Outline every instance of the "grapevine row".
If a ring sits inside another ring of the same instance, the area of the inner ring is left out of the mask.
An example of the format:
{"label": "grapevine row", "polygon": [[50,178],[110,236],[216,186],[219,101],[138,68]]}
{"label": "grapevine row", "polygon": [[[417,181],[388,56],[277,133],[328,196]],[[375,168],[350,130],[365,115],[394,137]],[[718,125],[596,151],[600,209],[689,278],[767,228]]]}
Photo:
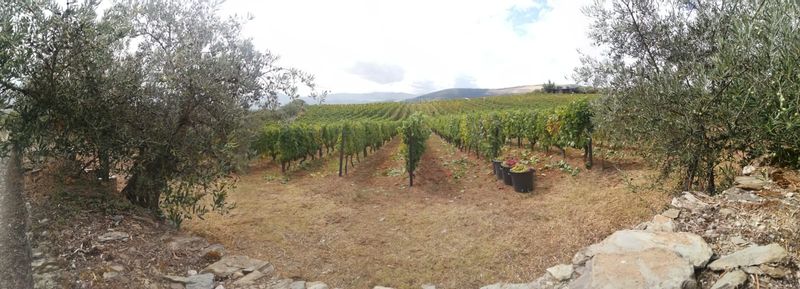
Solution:
{"label": "grapevine row", "polygon": [[361,153],[365,157],[368,152],[375,151],[392,138],[397,133],[397,123],[385,121],[342,121],[342,122],[316,125],[299,123],[278,125],[266,125],[259,133],[253,145],[256,154],[270,157],[275,161],[280,162],[282,172],[288,170],[294,161],[299,161],[301,164],[309,158],[314,159],[335,151],[340,151],[345,161],[345,167],[348,160],[352,166],[354,155],[357,161]]}
{"label": "grapevine row", "polygon": [[463,150],[488,159],[494,159],[499,156],[501,147],[505,144],[508,139],[514,140],[518,146],[522,146],[522,139],[527,140],[532,148],[537,145],[545,149],[555,146],[564,152],[564,148],[571,147],[585,150],[587,168],[592,166],[592,139],[593,126],[591,120],[591,111],[587,99],[574,101],[567,105],[554,108],[538,109],[530,109],[496,112],[482,112],[443,116],[432,120],[431,125],[434,131],[448,142]]}

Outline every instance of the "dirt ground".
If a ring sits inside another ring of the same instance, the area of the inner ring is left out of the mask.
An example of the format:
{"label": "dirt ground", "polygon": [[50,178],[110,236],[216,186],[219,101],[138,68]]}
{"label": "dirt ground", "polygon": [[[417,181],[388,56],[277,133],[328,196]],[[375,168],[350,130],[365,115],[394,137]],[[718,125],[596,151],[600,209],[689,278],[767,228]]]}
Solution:
{"label": "dirt ground", "polygon": [[[522,194],[494,179],[490,163],[459,151],[436,136],[431,136],[413,187],[409,188],[398,153],[399,141],[395,140],[360,162],[344,178],[336,175],[338,162],[332,157],[319,160],[285,178],[280,176],[279,168],[268,162],[254,164],[250,173],[241,176],[239,187],[228,196],[237,206],[228,216],[208,215],[205,220],[194,220],[185,225],[186,229],[224,244],[229,251],[269,260],[281,276],[323,281],[337,288],[369,288],[378,285],[400,288],[416,288],[428,282],[440,288],[475,288],[495,282],[528,282],[541,275],[547,267],[570,260],[575,251],[599,240],[616,230],[647,220],[667,206],[670,198],[665,192],[632,190],[630,184],[644,183],[653,172],[635,163],[619,163],[620,171],[609,164],[606,169],[581,170],[576,177],[558,169],[543,169],[544,165],[561,160],[560,156],[537,153],[541,160],[533,193]],[[583,168],[579,151],[569,151],[567,163]]]}

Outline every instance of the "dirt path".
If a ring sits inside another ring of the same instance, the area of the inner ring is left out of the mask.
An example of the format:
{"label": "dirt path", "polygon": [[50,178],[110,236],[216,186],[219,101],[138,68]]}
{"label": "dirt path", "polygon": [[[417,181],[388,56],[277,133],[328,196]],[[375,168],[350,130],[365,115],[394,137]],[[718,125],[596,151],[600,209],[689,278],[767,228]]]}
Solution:
{"label": "dirt path", "polygon": [[[624,176],[615,170],[583,171],[575,177],[555,169],[539,171],[534,194],[519,194],[494,179],[489,163],[459,151],[436,136],[432,136],[418,171],[414,186],[409,188],[406,174],[389,174],[402,167],[402,160],[395,157],[400,141],[395,140],[360,163],[345,177],[337,177],[337,165],[320,165],[319,170],[296,176],[286,183],[265,180],[265,175],[274,174],[274,170],[257,170],[241,177],[240,186],[229,195],[238,207],[228,216],[208,216],[207,221],[193,221],[186,225],[188,229],[223,243],[229,250],[272,261],[282,276],[297,276],[309,280],[323,280],[333,287],[350,288],[368,288],[379,285],[401,288],[419,288],[422,284],[431,283],[443,288],[475,288],[495,282],[528,282],[541,275],[553,263],[569,261],[575,251],[622,227],[630,226],[649,218],[669,201],[668,197],[655,192],[643,192],[633,195],[625,184],[631,178],[637,180],[650,171],[639,168],[630,170]],[[581,157],[573,152],[568,161],[578,167]],[[540,153],[543,164],[560,160]]]}
{"label": "dirt path", "polygon": [[27,212],[22,193],[22,181],[18,163],[9,158],[1,158],[0,163],[0,279],[0,289],[19,289],[32,288],[31,265],[30,249],[26,235],[27,229]]}

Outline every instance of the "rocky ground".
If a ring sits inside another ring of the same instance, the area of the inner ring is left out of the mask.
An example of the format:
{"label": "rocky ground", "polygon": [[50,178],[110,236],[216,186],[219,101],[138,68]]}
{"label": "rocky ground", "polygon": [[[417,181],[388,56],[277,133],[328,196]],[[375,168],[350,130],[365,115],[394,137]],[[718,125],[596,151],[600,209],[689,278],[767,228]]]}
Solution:
{"label": "rocky ground", "polygon": [[577,253],[571,263],[553,266],[540,278],[530,283],[517,284],[499,283],[483,287],[481,289],[608,288],[663,288],[688,289],[701,288],[722,289],[745,288],[800,288],[800,272],[797,265],[800,249],[800,228],[796,215],[800,210],[800,199],[797,194],[800,173],[770,168],[757,169],[748,166],[736,180],[734,186],[713,197],[699,192],[685,192],[674,198],[669,209],[632,229],[617,231],[601,242],[587,247]]}
{"label": "rocky ground", "polygon": [[[800,195],[797,191],[800,180],[797,172],[762,168],[745,170],[746,175],[738,177],[735,186],[714,197],[695,192],[685,192],[673,199],[671,207],[649,221],[630,229],[615,232],[602,241],[577,252],[571,263],[552,266],[538,279],[528,283],[495,283],[481,289],[597,288],[800,288],[800,271],[797,266],[800,238],[796,213],[800,211]],[[55,184],[39,177],[46,174],[33,172],[26,177],[26,185],[31,205],[31,227],[32,265],[36,288],[158,288],[219,289],[225,288],[270,289],[327,289],[327,284],[289,276],[277,276],[275,267],[268,261],[227,253],[222,245],[211,243],[202,237],[187,235],[150,218],[122,202],[117,202],[96,184]],[[422,289],[436,288],[436,284],[425,284]],[[51,194],[37,195],[41,191],[56,192]],[[389,288],[377,286],[373,289]]]}

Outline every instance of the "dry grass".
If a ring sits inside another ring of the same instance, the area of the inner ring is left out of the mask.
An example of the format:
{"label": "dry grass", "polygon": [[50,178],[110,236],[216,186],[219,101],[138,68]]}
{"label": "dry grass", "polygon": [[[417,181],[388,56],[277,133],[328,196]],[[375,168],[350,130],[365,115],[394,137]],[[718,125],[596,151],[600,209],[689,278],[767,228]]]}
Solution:
{"label": "dry grass", "polygon": [[[549,266],[570,260],[576,250],[601,239],[615,230],[646,220],[666,206],[670,197],[660,192],[631,192],[622,178],[629,178],[635,183],[644,181],[651,172],[636,165],[628,165],[624,174],[614,169],[583,171],[575,177],[557,170],[544,170],[544,176],[538,176],[534,194],[520,194],[494,180],[489,164],[459,152],[436,137],[432,137],[414,187],[408,189],[406,176],[385,176],[384,172],[402,165],[391,157],[399,146],[396,140],[380,151],[364,160],[346,178],[335,177],[335,160],[316,166],[313,173],[302,171],[294,174],[288,183],[283,184],[278,180],[267,181],[264,176],[276,174],[274,166],[264,165],[243,177],[239,187],[229,196],[238,206],[229,216],[208,216],[207,221],[193,221],[186,225],[188,229],[222,242],[231,251],[246,254],[272,261],[282,276],[324,281],[334,287],[349,288],[370,288],[376,284],[398,288],[419,288],[420,284],[433,283],[439,288],[475,288],[494,282],[522,282],[534,280]],[[581,158],[572,151],[568,162],[578,167]]]}

